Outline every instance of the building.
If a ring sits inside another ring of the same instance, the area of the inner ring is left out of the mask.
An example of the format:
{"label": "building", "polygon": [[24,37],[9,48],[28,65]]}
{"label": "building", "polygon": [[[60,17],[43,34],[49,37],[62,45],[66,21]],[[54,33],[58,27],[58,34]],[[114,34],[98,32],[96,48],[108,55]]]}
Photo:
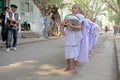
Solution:
{"label": "building", "polygon": [[[0,0],[0,3],[2,7],[0,7],[1,8],[3,8],[5,6],[9,7],[11,3],[12,4],[16,4],[18,7],[17,11],[20,15],[21,19],[21,23],[25,22],[26,20],[29,24],[30,22],[30,27],[32,32],[41,34],[41,36],[44,28],[43,21],[43,16],[42,16],[40,11],[36,6],[33,1],[34,0]],[[21,29],[21,24],[20,27],[20,32],[19,30],[20,34],[22,32]]]}

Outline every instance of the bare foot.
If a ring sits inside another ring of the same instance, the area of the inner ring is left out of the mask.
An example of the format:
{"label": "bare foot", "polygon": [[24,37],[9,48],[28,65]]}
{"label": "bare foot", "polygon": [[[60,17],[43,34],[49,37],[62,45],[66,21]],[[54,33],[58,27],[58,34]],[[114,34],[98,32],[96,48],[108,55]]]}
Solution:
{"label": "bare foot", "polygon": [[80,66],[80,62],[76,62],[78,63],[75,65]]}
{"label": "bare foot", "polygon": [[88,54],[92,53],[91,52],[90,50]]}
{"label": "bare foot", "polygon": [[69,73],[71,74],[69,75],[74,75],[75,74],[75,70],[73,68]]}
{"label": "bare foot", "polygon": [[89,57],[91,54],[88,54]]}
{"label": "bare foot", "polygon": [[70,70],[70,67],[66,67],[64,70],[64,72]]}

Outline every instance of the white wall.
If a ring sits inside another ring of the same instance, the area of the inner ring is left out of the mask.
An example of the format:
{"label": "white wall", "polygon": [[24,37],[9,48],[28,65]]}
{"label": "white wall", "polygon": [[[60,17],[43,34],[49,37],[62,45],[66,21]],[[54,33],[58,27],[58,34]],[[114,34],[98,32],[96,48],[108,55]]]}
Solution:
{"label": "white wall", "polygon": [[34,5],[33,8],[33,16],[32,27],[31,27],[33,32],[36,32],[42,34],[44,27],[43,22],[43,18],[38,8]]}

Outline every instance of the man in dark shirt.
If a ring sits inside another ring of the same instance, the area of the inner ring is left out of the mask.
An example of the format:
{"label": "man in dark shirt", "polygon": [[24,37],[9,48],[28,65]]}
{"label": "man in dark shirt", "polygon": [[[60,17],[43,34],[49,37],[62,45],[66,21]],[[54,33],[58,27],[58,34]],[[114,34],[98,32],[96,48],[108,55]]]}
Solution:
{"label": "man in dark shirt", "polygon": [[2,37],[2,41],[6,41],[7,39],[7,28],[5,26],[5,15],[7,11],[8,13],[9,9],[8,7],[4,7],[3,11],[0,15],[0,19],[2,28],[1,33]]}

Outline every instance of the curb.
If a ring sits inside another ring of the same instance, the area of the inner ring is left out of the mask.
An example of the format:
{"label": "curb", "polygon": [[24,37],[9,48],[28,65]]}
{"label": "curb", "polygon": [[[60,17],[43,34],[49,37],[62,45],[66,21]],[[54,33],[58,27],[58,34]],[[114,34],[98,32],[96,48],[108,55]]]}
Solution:
{"label": "curb", "polygon": [[[18,45],[28,44],[33,43],[45,41],[54,40],[64,38],[62,37],[57,37],[55,38],[43,39],[39,40],[41,39],[37,40],[29,41],[21,43],[18,43]],[[34,39],[33,37],[32,39]]]}
{"label": "curb", "polygon": [[120,39],[116,38],[114,38],[115,42],[115,47],[117,55],[116,54],[117,58],[117,63],[118,67],[117,65],[118,69],[118,76],[119,80],[120,80]]}
{"label": "curb", "polygon": [[[29,40],[24,42],[18,42],[17,45],[21,45],[33,43],[45,41],[52,40],[60,39],[64,37],[50,37],[49,39],[39,38],[26,38],[29,39],[38,39],[36,40]],[[5,47],[5,43],[0,43],[0,48],[4,48]],[[25,40],[27,39],[22,39]],[[20,39],[18,40],[20,41]]]}

